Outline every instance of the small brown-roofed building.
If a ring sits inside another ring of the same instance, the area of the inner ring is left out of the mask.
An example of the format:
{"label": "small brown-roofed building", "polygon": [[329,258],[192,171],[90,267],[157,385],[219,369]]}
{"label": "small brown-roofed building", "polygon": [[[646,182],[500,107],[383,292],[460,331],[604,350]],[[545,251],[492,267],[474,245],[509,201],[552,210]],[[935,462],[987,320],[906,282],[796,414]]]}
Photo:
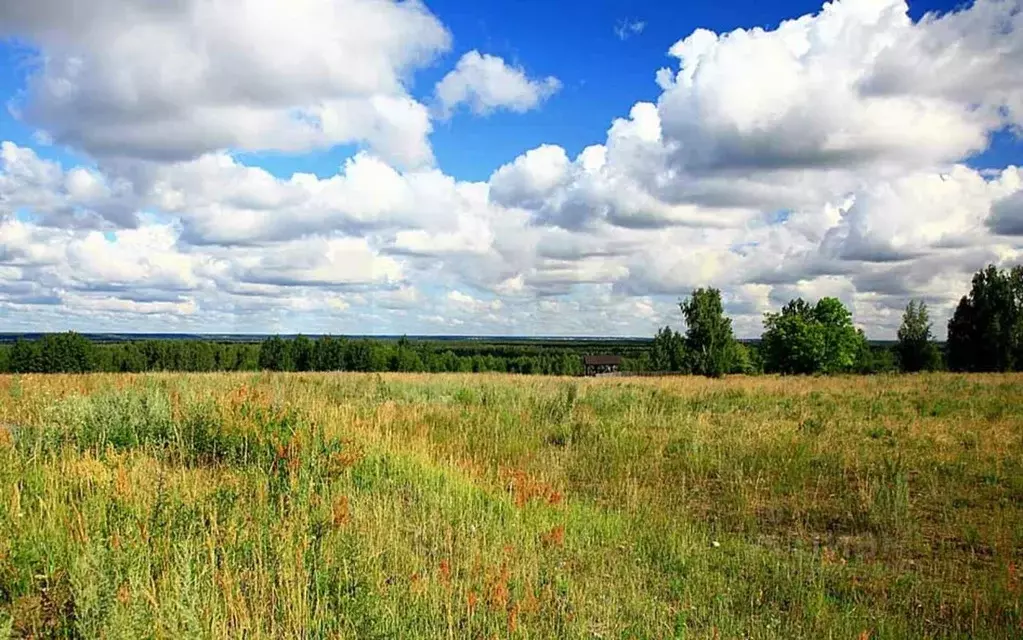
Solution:
{"label": "small brown-roofed building", "polygon": [[595,376],[618,375],[622,362],[622,357],[611,355],[588,355],[583,357],[584,370],[586,376]]}

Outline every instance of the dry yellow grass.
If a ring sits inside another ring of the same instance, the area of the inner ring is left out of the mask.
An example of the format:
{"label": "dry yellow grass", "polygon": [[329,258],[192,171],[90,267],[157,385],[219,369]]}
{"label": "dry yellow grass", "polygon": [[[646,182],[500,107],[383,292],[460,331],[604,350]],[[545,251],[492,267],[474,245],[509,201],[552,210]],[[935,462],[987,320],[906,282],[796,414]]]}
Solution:
{"label": "dry yellow grass", "polygon": [[1020,567],[1023,553],[1023,375],[701,379],[685,377],[589,380],[488,375],[230,374],[0,377],[0,505],[0,634],[41,637],[758,637],[1010,637],[1022,635]]}

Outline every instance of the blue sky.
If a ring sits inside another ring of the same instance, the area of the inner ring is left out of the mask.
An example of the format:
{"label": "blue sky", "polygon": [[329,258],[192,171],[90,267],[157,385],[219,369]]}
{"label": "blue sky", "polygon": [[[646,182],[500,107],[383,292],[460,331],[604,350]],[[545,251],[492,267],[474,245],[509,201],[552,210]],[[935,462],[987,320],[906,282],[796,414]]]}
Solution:
{"label": "blue sky", "polygon": [[157,10],[139,0],[99,0],[88,5],[43,0],[0,9],[0,96],[16,110],[0,116],[0,329],[332,331],[433,333],[646,335],[665,323],[678,325],[677,301],[695,286],[719,286],[741,336],[758,335],[763,313],[792,297],[839,296],[870,336],[890,337],[909,298],[931,303],[938,331],[974,269],[1019,262],[1023,210],[1019,103],[1023,105],[1023,23],[1016,0],[960,4],[887,0],[753,3],[427,1],[425,5],[357,0],[304,0],[278,5],[238,0],[209,5],[189,0]]}

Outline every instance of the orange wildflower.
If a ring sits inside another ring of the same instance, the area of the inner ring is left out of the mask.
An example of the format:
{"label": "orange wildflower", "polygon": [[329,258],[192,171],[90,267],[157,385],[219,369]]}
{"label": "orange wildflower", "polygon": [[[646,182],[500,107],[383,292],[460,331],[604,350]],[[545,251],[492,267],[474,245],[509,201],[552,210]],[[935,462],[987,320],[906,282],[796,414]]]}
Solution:
{"label": "orange wildflower", "polygon": [[450,583],[450,579],[451,571],[449,562],[445,559],[440,562],[440,570],[441,580],[443,584],[447,585]]}
{"label": "orange wildflower", "polygon": [[333,526],[337,529],[344,527],[350,520],[350,505],[348,496],[341,495],[335,500],[332,506],[332,520]]}
{"label": "orange wildflower", "polygon": [[510,609],[508,615],[508,633],[514,633],[517,629],[518,609],[518,605],[513,605]]}
{"label": "orange wildflower", "polygon": [[121,605],[127,606],[131,601],[131,593],[127,583],[121,585],[116,594],[116,598]]}
{"label": "orange wildflower", "polygon": [[508,604],[511,594],[507,583],[510,576],[506,567],[502,567],[501,573],[491,584],[488,590],[488,598],[491,609],[499,611],[505,610]]}
{"label": "orange wildflower", "polygon": [[541,535],[541,540],[545,547],[558,547],[563,546],[565,534],[565,526],[560,525]]}

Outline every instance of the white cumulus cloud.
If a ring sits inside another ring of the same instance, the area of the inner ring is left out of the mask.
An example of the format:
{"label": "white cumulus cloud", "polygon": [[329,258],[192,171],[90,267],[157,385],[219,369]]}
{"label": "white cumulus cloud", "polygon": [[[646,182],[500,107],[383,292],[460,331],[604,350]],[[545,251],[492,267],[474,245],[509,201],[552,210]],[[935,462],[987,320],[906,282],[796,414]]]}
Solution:
{"label": "white cumulus cloud", "polygon": [[[44,0],[0,6],[0,29],[31,41],[42,57],[18,106],[24,120],[99,161],[78,166],[47,159],[45,152],[5,142],[0,148],[0,311],[11,328],[412,333],[425,326],[462,333],[650,335],[659,324],[678,323],[677,299],[698,286],[719,286],[740,336],[760,335],[763,313],[796,296],[836,295],[849,304],[870,336],[891,337],[908,298],[928,301],[937,332],[975,270],[990,262],[1003,266],[1023,260],[1023,171],[1016,165],[981,171],[970,163],[996,132],[1019,136],[1023,31],[1018,2],[990,0],[914,22],[899,0],[841,0],[773,28],[679,34],[672,69],[650,70],[660,94],[638,101],[580,150],[548,141],[507,160],[485,181],[466,181],[428,164],[430,112],[408,92],[409,76],[448,46],[448,33],[421,3],[380,0],[304,0],[289,4],[230,0],[222,6],[253,13],[229,25],[218,3],[97,0],[86,4]],[[534,109],[559,86],[491,56],[471,51],[436,88],[434,99],[443,112]],[[301,150],[347,142],[365,144],[330,175],[278,175],[243,161],[237,149]],[[300,39],[290,27],[312,29]]]}
{"label": "white cumulus cloud", "polygon": [[43,129],[55,141],[81,148],[96,156],[166,161],[187,159],[221,149],[300,151],[346,143],[366,143],[395,162],[414,164],[430,161],[428,111],[408,95],[405,82],[409,73],[428,64],[449,46],[450,34],[422,3],[385,0],[295,0],[284,3],[249,0],[154,2],[146,0],[99,0],[87,3],[43,0],[0,4],[0,31],[27,40],[39,50],[24,100],[16,105],[25,120]]}
{"label": "white cumulus cloud", "polygon": [[435,91],[441,113],[447,118],[456,108],[464,104],[476,115],[484,115],[499,109],[505,109],[519,113],[528,111],[537,107],[561,88],[561,82],[552,76],[540,79],[530,79],[523,68],[509,65],[500,57],[473,50],[463,55],[454,68],[437,83]]}

